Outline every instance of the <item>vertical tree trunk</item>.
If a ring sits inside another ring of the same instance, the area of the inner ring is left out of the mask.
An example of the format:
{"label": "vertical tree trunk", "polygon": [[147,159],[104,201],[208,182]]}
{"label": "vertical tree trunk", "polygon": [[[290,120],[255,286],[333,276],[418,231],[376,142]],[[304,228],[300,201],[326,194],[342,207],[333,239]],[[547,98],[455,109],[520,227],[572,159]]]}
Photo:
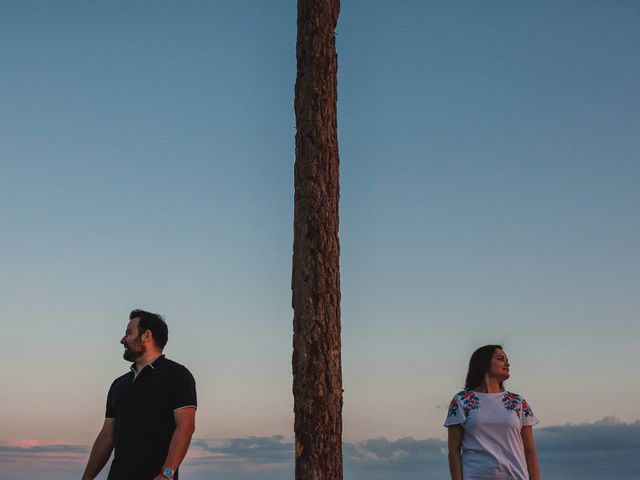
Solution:
{"label": "vertical tree trunk", "polygon": [[340,312],[339,241],[338,235],[339,215],[339,161],[337,135],[337,59],[334,33],[339,13],[339,0],[298,0],[297,41],[297,75],[295,91],[296,139],[294,231],[292,284],[294,317],[293,358],[293,382],[296,447],[295,480],[342,480],[342,396]]}

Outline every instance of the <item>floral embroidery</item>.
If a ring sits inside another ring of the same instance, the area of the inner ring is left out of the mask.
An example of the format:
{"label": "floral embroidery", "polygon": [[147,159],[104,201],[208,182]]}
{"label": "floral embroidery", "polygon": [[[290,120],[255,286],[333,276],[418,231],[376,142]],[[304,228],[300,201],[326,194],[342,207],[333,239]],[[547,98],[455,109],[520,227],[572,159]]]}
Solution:
{"label": "floral embroidery", "polygon": [[465,390],[460,392],[462,399],[463,406],[463,410],[466,417],[472,410],[477,410],[479,407],[479,399],[477,395],[473,391],[469,390]]}
{"label": "floral embroidery", "polygon": [[450,403],[447,417],[456,416],[457,416],[458,408],[458,404],[454,398]]}
{"label": "floral embroidery", "polygon": [[520,413],[520,396],[510,392],[506,391],[503,396],[502,399],[503,404],[508,411],[514,411],[518,416]]}
{"label": "floral embroidery", "polygon": [[533,417],[534,415],[531,408],[528,404],[523,398],[522,400],[522,410],[524,414],[525,418],[528,417]]}

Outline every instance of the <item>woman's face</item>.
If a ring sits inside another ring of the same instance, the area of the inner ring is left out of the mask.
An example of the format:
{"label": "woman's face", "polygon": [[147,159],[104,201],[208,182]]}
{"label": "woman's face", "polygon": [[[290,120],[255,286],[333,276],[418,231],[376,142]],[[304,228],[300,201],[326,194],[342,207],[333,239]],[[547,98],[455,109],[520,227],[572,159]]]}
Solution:
{"label": "woman's face", "polygon": [[509,362],[506,353],[501,349],[499,348],[494,351],[490,367],[488,372],[489,376],[499,380],[502,382],[508,379],[510,375],[509,372]]}

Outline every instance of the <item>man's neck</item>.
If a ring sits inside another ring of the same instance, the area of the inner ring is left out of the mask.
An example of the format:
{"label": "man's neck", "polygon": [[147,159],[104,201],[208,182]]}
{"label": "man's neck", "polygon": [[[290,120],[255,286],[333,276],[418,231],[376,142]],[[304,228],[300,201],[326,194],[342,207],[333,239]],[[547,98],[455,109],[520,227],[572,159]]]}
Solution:
{"label": "man's neck", "polygon": [[142,369],[148,365],[154,362],[162,355],[162,351],[149,351],[135,361],[135,365],[136,375],[139,374]]}

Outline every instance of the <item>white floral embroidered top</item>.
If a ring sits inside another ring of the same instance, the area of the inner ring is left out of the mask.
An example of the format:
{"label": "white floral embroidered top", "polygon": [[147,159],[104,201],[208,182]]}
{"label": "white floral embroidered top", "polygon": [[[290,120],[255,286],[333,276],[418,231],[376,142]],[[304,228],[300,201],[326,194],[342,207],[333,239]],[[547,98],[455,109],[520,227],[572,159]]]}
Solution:
{"label": "white floral embroidered top", "polygon": [[529,480],[521,433],[522,427],[536,425],[539,421],[534,415],[529,405],[520,395],[507,391],[496,393],[482,393],[465,389],[454,396],[450,404],[444,426],[462,425],[464,429],[461,455],[462,459],[463,480]]}

